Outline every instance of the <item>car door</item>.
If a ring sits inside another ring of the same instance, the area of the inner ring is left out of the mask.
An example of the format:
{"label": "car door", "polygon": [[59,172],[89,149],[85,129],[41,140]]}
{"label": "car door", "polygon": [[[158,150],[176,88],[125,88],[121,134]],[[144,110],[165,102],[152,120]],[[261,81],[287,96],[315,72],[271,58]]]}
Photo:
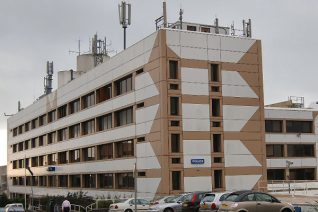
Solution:
{"label": "car door", "polygon": [[256,206],[255,195],[254,193],[251,193],[247,194],[243,197],[242,198],[240,202],[238,202],[238,208],[235,209],[239,211],[239,209],[245,209],[245,210],[253,212],[256,211]]}
{"label": "car door", "polygon": [[256,211],[259,212],[269,212],[267,211],[275,212],[279,212],[282,207],[282,204],[274,199],[269,195],[265,193],[256,193],[255,195],[257,204],[256,205]]}
{"label": "car door", "polygon": [[149,209],[149,204],[150,204],[147,200],[141,199],[137,199],[137,209],[141,211],[145,211]]}

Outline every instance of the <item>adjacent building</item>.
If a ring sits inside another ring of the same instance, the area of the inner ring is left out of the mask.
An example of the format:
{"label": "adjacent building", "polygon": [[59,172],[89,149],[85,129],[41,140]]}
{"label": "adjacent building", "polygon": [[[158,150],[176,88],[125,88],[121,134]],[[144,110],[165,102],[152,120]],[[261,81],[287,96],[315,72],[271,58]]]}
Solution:
{"label": "adjacent building", "polygon": [[7,166],[0,166],[0,194],[7,193]]}

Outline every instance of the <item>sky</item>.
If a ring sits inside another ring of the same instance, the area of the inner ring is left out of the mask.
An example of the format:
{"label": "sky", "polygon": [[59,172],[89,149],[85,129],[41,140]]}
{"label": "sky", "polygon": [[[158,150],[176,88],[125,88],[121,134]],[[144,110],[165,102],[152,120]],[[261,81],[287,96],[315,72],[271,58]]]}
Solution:
{"label": "sky", "polygon": [[[109,49],[113,55],[123,50],[123,30],[119,24],[118,9],[119,0],[0,0],[0,144],[0,165],[6,165],[7,136],[7,118],[4,114],[16,114],[19,100],[23,107],[27,107],[44,93],[43,78],[46,74],[46,61],[54,61],[54,78],[53,89],[57,88],[57,71],[76,69],[76,54],[69,53],[69,49],[77,52],[78,40],[81,40],[81,51],[86,53],[89,49],[89,39],[97,32],[100,38],[106,36]],[[220,0],[167,0],[168,23],[177,21],[180,7],[184,10],[183,21],[207,24],[213,24],[214,19],[218,17],[220,25],[229,26],[234,22],[235,28],[242,28],[242,20],[251,18],[252,22],[252,37],[262,40],[262,54],[265,104],[288,100],[288,96],[298,96],[305,97],[305,106],[318,99],[316,93],[318,86],[317,80],[318,72],[316,63],[318,42],[317,36],[318,32],[318,1],[314,0]],[[132,3],[132,23],[127,30],[127,46],[132,45],[155,31],[155,24],[154,20],[162,15],[162,0],[131,0],[126,2]]]}

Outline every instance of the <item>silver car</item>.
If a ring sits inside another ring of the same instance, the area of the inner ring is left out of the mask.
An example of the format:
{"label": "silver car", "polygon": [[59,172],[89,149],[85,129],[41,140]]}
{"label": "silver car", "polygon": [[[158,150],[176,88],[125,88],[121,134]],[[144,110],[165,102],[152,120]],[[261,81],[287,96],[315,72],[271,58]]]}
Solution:
{"label": "silver car", "polygon": [[173,198],[167,201],[167,203],[165,203],[153,205],[149,207],[148,212],[181,212],[182,206],[182,202],[186,199],[185,197],[189,194],[181,194],[176,196]]}
{"label": "silver car", "polygon": [[212,193],[207,193],[202,200],[201,199],[199,211],[202,212],[214,212],[218,211],[219,205],[220,207],[221,201],[223,201],[230,193],[228,192],[216,192]]}

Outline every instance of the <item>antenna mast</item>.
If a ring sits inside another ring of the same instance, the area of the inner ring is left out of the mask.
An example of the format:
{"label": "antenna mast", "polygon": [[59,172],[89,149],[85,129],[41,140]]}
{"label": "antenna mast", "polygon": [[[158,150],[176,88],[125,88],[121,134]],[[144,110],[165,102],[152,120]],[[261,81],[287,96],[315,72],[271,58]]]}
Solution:
{"label": "antenna mast", "polygon": [[[124,49],[126,49],[126,29],[131,23],[131,4],[127,3],[124,1],[123,0],[119,6],[118,4],[119,16],[119,21],[122,26],[122,27],[124,30]],[[128,12],[128,17],[127,15]]]}
{"label": "antenna mast", "polygon": [[91,45],[92,53],[93,57],[94,55],[94,65],[96,66],[102,63],[104,59],[104,58],[102,57],[107,56],[106,42],[106,38],[105,36],[104,40],[98,39],[98,37],[96,33],[92,39]]}
{"label": "antenna mast", "polygon": [[47,75],[48,76],[44,77],[44,91],[45,95],[46,95],[52,92],[52,88],[53,74],[53,62],[51,62],[47,61]]}

